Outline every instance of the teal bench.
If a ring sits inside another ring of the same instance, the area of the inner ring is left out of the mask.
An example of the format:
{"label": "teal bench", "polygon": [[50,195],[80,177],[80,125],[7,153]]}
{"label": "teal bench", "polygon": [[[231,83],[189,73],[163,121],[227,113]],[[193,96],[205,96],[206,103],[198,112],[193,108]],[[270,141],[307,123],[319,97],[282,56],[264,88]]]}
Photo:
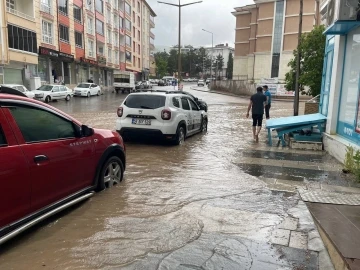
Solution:
{"label": "teal bench", "polygon": [[272,144],[271,129],[276,130],[279,140],[278,144],[282,141],[282,146],[286,146],[286,141],[285,143],[284,135],[298,130],[307,129],[313,129],[316,125],[320,132],[320,133],[324,132],[326,120],[326,116],[319,113],[312,114],[297,116],[285,117],[273,119],[266,120],[266,127],[268,131],[268,140],[270,147]]}

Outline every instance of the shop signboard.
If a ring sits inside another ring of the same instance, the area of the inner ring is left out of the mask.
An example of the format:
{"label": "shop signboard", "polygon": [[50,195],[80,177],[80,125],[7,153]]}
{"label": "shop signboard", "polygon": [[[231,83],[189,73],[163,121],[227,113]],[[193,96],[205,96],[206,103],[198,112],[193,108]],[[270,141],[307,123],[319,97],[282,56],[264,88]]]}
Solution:
{"label": "shop signboard", "polygon": [[267,85],[269,90],[272,95],[276,95],[277,93],[277,89],[278,79],[276,78],[262,78],[260,82],[257,86],[258,87],[264,87],[262,86]]}
{"label": "shop signboard", "polygon": [[277,89],[277,95],[280,96],[294,96],[295,94],[295,92],[293,91],[289,91],[285,88],[285,84],[278,84]]}
{"label": "shop signboard", "polygon": [[83,64],[84,63],[96,66],[98,65],[98,62],[97,61],[85,58],[80,58],[80,60]]}
{"label": "shop signboard", "polygon": [[74,60],[74,56],[69,54],[68,54],[58,51],[44,47],[39,46],[39,55],[48,56],[53,58],[57,58],[62,61],[71,62],[75,61]]}

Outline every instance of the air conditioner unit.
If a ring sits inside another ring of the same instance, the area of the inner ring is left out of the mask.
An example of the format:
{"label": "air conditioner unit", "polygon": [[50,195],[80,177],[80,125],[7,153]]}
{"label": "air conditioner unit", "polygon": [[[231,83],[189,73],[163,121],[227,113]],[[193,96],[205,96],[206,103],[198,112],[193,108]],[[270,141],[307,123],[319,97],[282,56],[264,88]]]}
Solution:
{"label": "air conditioner unit", "polygon": [[360,0],[330,0],[327,7],[327,26],[329,26],[338,21],[360,21]]}

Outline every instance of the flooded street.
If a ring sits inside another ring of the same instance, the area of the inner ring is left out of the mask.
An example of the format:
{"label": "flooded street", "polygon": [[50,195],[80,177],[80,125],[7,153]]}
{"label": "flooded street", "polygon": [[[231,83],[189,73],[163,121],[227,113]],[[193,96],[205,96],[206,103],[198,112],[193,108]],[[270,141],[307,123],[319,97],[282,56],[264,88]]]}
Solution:
{"label": "flooded street", "polygon": [[[318,269],[319,260],[326,257],[321,239],[306,207],[295,191],[297,186],[305,187],[322,183],[347,186],[348,182],[339,174],[340,166],[322,152],[308,153],[267,146],[264,129],[258,144],[253,143],[251,131],[251,120],[245,118],[248,99],[195,91],[186,86],[185,89],[209,104],[209,125],[207,134],[198,134],[186,140],[184,145],[176,147],[156,143],[150,144],[127,142],[127,167],[124,180],[121,184],[97,194],[89,200],[46,221],[9,242],[0,249],[0,270],[19,269]],[[68,103],[61,101],[51,104],[92,127],[114,129],[117,109],[125,96],[108,93],[100,97],[84,98],[74,98]],[[292,102],[274,102],[271,113],[275,116],[290,115],[292,111]]]}

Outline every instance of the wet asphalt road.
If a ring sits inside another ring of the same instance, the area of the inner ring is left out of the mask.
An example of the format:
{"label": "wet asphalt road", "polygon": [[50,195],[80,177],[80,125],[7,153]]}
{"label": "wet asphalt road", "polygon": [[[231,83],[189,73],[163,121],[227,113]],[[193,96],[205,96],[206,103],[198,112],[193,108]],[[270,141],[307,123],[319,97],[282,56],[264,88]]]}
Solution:
{"label": "wet asphalt road", "polygon": [[[183,146],[177,147],[155,144],[127,143],[127,169],[125,179],[121,184],[97,194],[93,198],[46,221],[13,240],[0,249],[0,269],[185,269],[303,269],[294,267],[306,265],[308,269],[317,269],[317,253],[273,245],[270,238],[274,229],[286,219],[295,215],[291,213],[298,207],[299,199],[295,193],[279,192],[268,189],[265,182],[242,168],[238,160],[245,152],[265,151],[266,147],[264,133],[258,145],[253,142],[250,127],[251,121],[245,118],[247,99],[193,91],[187,85],[184,90],[189,91],[209,103],[209,125],[207,134],[198,134],[188,139]],[[70,102],[56,101],[52,105],[72,115],[84,123],[97,128],[115,129],[116,110],[126,95],[109,93],[100,97],[74,98]],[[276,115],[289,115],[291,104],[285,102],[280,104],[273,110]],[[266,171],[266,165],[259,168]]]}

